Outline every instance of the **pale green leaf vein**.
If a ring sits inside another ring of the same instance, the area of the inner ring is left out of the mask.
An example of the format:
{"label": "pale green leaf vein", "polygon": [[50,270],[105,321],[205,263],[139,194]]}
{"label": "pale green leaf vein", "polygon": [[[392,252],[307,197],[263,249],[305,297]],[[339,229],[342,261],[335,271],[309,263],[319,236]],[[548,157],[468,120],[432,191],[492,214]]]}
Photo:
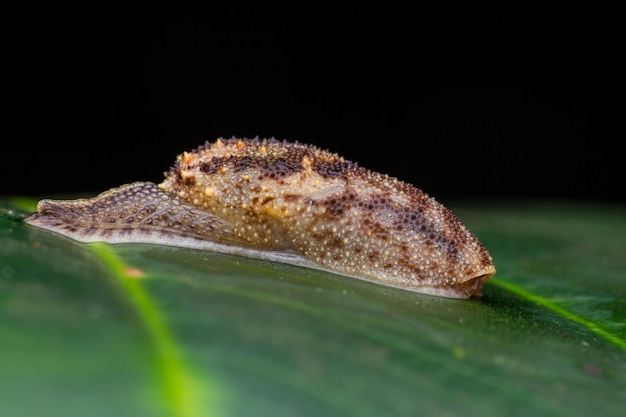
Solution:
{"label": "pale green leaf vein", "polygon": [[536,304],[580,325],[599,336],[622,349],[626,351],[626,342],[592,321],[586,319],[569,310],[565,309],[549,299],[531,292],[521,287],[509,282],[498,279],[491,279],[490,283],[506,290],[528,301]]}
{"label": "pale green leaf vein", "polygon": [[158,308],[142,284],[142,278],[138,278],[132,273],[132,269],[119,258],[108,244],[95,243],[89,245],[94,253],[103,261],[118,280],[140,318],[145,326],[155,350],[158,367],[161,374],[165,399],[171,415],[175,417],[197,417],[215,414],[202,409],[198,400],[200,392],[205,396],[210,393],[206,388],[201,390],[200,383],[185,366],[181,352],[175,339],[171,333]]}

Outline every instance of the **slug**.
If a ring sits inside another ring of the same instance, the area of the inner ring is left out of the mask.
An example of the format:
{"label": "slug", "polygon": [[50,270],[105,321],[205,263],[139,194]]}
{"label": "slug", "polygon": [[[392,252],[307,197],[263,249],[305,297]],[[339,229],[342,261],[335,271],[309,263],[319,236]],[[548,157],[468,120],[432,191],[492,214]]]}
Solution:
{"label": "slug", "polygon": [[496,273],[489,252],[452,212],[420,189],[398,179],[368,170],[338,155],[311,145],[272,139],[220,139],[179,155],[162,183],[136,182],[106,191],[93,198],[68,201],[43,199],[38,203],[37,212],[24,219],[28,223],[85,242],[129,243],[138,242],[196,248],[303,266],[425,294],[464,299],[482,295],[482,285]]}

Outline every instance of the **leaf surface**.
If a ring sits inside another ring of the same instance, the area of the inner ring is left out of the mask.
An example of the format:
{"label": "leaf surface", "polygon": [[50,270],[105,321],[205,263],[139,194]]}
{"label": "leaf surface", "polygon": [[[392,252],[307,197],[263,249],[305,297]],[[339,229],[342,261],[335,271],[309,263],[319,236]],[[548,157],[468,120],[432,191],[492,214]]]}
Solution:
{"label": "leaf surface", "polygon": [[313,270],[226,255],[160,246],[84,244],[25,224],[21,219],[36,207],[33,199],[0,199],[0,401],[4,414],[14,416],[226,416],[557,416],[622,416],[626,395],[626,218],[623,207],[534,203],[460,204],[451,207],[491,252],[498,271],[479,300],[453,300],[403,291]]}

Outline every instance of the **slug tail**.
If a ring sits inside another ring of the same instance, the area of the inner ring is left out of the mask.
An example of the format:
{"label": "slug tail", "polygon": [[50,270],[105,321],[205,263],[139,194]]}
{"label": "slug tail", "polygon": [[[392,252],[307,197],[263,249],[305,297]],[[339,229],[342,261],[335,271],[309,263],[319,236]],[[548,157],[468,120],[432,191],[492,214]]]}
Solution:
{"label": "slug tail", "polygon": [[68,201],[43,199],[38,203],[37,212],[24,219],[29,224],[58,233],[82,242],[131,243],[143,242],[148,243],[181,245],[180,240],[210,240],[221,243],[241,245],[246,243],[230,235],[229,225],[219,218],[165,193],[158,188],[156,184],[148,182],[136,182],[107,191],[91,199],[81,199]]}

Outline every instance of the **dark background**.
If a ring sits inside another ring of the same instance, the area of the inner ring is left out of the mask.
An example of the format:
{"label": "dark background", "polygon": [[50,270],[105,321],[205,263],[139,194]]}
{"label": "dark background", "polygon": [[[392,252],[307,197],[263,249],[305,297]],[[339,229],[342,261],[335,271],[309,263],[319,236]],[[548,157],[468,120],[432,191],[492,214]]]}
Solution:
{"label": "dark background", "polygon": [[579,22],[554,29],[552,20],[515,25],[505,17],[487,19],[491,25],[464,19],[462,10],[456,18],[406,10],[269,9],[256,5],[251,8],[224,7],[200,11],[160,10],[38,10],[19,15],[5,65],[13,74],[5,80],[10,108],[2,155],[2,195],[55,196],[61,194],[93,194],[137,179],[159,182],[178,154],[219,137],[273,137],[309,143],[334,151],[360,165],[410,182],[444,202],[461,199],[536,198],[624,202],[622,107],[614,103],[624,100],[612,60],[621,54],[603,41],[612,37],[610,26],[600,33]]}

